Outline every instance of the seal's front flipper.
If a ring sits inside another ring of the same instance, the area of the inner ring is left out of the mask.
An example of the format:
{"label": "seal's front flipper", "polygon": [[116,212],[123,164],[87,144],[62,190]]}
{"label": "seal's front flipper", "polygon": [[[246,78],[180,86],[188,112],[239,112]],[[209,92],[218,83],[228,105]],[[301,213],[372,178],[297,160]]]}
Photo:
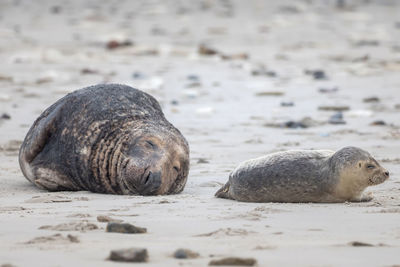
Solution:
{"label": "seal's front flipper", "polygon": [[30,129],[20,149],[19,154],[19,163],[22,171],[25,177],[29,180],[33,182],[35,176],[32,170],[31,163],[44,148],[55,131],[56,129],[56,121],[60,114],[62,104],[57,103],[51,107],[38,118]]}
{"label": "seal's front flipper", "polygon": [[234,199],[230,196],[229,191],[230,185],[229,181],[215,193],[215,197],[229,199]]}

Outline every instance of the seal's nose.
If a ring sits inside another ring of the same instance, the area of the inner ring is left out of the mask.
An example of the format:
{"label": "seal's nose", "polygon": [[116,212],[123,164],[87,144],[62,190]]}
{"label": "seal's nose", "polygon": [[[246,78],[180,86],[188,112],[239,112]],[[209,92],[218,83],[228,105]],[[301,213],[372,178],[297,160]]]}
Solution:
{"label": "seal's nose", "polygon": [[149,171],[145,178],[144,183],[142,186],[142,190],[141,190],[140,194],[145,195],[155,195],[160,187],[161,185],[162,180],[161,177],[162,177],[161,172],[153,172]]}
{"label": "seal's nose", "polygon": [[389,177],[389,171],[386,170],[384,173],[386,177]]}

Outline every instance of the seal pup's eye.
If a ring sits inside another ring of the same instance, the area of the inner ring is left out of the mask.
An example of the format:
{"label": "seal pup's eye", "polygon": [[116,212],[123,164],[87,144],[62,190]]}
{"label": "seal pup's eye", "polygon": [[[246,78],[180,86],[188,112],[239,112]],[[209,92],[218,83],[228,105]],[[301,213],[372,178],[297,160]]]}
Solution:
{"label": "seal pup's eye", "polygon": [[373,169],[376,167],[374,165],[368,164],[367,167],[369,169]]}

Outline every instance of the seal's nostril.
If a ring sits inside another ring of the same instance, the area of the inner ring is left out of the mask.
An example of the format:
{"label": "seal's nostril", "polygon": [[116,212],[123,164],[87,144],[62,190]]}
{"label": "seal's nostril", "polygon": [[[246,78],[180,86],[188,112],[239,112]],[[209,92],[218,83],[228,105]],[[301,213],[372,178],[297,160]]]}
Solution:
{"label": "seal's nostril", "polygon": [[389,176],[389,172],[387,170],[384,174],[387,176]]}
{"label": "seal's nostril", "polygon": [[150,171],[149,172],[145,180],[145,184],[147,184],[149,181],[152,174]]}

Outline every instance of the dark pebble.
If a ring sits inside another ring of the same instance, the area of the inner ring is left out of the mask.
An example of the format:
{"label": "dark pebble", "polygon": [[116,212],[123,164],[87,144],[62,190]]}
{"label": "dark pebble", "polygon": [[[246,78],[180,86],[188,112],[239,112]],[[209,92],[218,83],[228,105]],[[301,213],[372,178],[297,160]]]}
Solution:
{"label": "dark pebble", "polygon": [[377,97],[367,97],[369,98],[364,98],[363,101],[365,103],[375,103],[380,102],[380,99]]}
{"label": "dark pebble", "polygon": [[225,258],[217,260],[211,260],[209,263],[209,265],[216,266],[227,266],[225,265],[234,266],[254,266],[257,262],[255,259],[251,258],[245,258],[231,257],[227,257],[229,258]]}
{"label": "dark pebble", "polygon": [[359,247],[370,247],[374,246],[374,245],[367,243],[356,241],[351,242],[349,244],[350,246]]}
{"label": "dark pebble", "polygon": [[171,102],[171,104],[177,106],[175,105],[179,105],[179,102],[176,100],[171,100],[170,104]]}
{"label": "dark pebble", "polygon": [[133,73],[132,76],[134,79],[143,79],[144,77],[143,73],[137,71]]}
{"label": "dark pebble", "polygon": [[282,102],[279,104],[283,107],[290,107],[294,106],[294,102]]}
{"label": "dark pebble", "polygon": [[97,74],[100,72],[97,70],[86,68],[85,68],[81,70],[81,74]]}
{"label": "dark pebble", "polygon": [[122,41],[122,42],[114,40],[109,40],[111,41],[107,42],[106,47],[107,49],[112,50],[118,48],[132,46],[133,44],[133,42],[129,40]]}
{"label": "dark pebble", "polygon": [[5,113],[3,113],[0,118],[0,119],[4,119],[7,120],[11,119],[11,116],[9,114]]}
{"label": "dark pebble", "polygon": [[107,223],[106,232],[122,233],[135,234],[142,233],[146,233],[148,229],[144,228],[138,227],[128,223],[122,223],[112,222]]}
{"label": "dark pebble", "polygon": [[377,121],[372,121],[374,122],[370,123],[370,125],[375,126],[383,126],[387,125],[385,121],[381,120],[375,120]]}
{"label": "dark pebble", "polygon": [[199,253],[191,251],[192,250],[186,249],[177,249],[174,253],[174,255],[173,256],[178,259],[191,259],[199,257]]}
{"label": "dark pebble", "polygon": [[210,162],[208,160],[203,158],[199,158],[197,162],[199,164],[206,164]]}
{"label": "dark pebble", "polygon": [[328,123],[333,124],[346,124],[346,121],[343,120],[343,114],[342,112],[338,112],[334,114],[333,114],[328,121]]}
{"label": "dark pebble", "polygon": [[283,124],[284,127],[289,128],[295,129],[298,128],[308,128],[308,126],[302,122],[298,121],[288,121]]}
{"label": "dark pebble", "polygon": [[148,256],[147,249],[143,248],[130,248],[128,249],[112,250],[109,257],[109,260],[113,261],[122,262],[145,262],[148,260]]}
{"label": "dark pebble", "polygon": [[307,70],[306,69],[305,74],[312,76],[316,80],[322,80],[327,79],[327,77],[324,71],[322,70]]}
{"label": "dark pebble", "polygon": [[192,74],[190,75],[189,76],[188,74],[187,79],[192,81],[196,81],[196,82],[200,80],[199,76]]}
{"label": "dark pebble", "polygon": [[201,44],[198,49],[198,53],[201,55],[215,55],[219,53],[218,51],[203,44]]}

